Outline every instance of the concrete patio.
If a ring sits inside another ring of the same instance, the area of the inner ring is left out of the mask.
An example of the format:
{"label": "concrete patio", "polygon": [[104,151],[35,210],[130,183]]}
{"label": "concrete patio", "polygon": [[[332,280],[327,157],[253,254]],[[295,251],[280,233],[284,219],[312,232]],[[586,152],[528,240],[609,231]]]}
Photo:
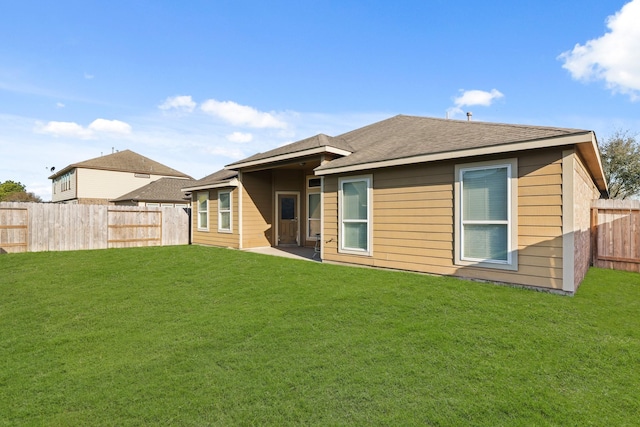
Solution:
{"label": "concrete patio", "polygon": [[267,247],[244,249],[244,251],[262,254],[303,260],[320,262],[321,260],[318,253],[314,258],[314,248],[306,247],[293,246],[289,247]]}

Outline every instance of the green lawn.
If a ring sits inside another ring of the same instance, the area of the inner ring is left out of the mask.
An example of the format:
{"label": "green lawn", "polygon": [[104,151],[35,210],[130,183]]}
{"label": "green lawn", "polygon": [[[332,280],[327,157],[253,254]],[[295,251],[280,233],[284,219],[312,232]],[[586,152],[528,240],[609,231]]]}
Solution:
{"label": "green lawn", "polygon": [[174,247],[0,255],[0,425],[354,425],[619,426],[640,424],[640,274],[592,269],[575,297],[431,276],[314,263],[214,248],[184,246]]}

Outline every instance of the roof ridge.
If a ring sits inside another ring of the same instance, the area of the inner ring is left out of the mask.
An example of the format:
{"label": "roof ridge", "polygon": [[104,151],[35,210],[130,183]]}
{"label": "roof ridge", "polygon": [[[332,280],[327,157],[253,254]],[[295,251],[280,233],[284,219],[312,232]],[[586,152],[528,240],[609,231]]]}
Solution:
{"label": "roof ridge", "polygon": [[471,120],[430,117],[411,115],[406,115],[400,114],[391,118],[401,117],[406,118],[428,120],[463,124],[507,127],[549,130],[575,131],[581,133],[590,131],[582,129],[551,126],[533,125],[527,124],[515,123],[495,122]]}
{"label": "roof ridge", "polygon": [[80,168],[121,172],[126,172],[150,174],[179,177],[192,178],[191,176],[170,167],[152,159],[127,149],[109,154],[74,163],[67,166],[49,177],[51,179],[61,175],[75,168]]}

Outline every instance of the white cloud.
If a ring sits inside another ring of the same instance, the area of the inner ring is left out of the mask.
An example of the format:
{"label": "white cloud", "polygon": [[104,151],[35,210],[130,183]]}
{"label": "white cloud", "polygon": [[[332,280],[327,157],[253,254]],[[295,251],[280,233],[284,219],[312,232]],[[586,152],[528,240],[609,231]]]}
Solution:
{"label": "white cloud", "polygon": [[88,127],[89,130],[96,132],[112,133],[115,134],[127,135],[131,133],[131,126],[124,122],[117,120],[108,120],[99,118],[93,121]]}
{"label": "white cloud", "polygon": [[227,140],[237,143],[244,143],[251,142],[253,139],[253,135],[250,133],[234,132],[226,136]]}
{"label": "white cloud", "polygon": [[454,99],[454,103],[455,103],[457,107],[478,105],[483,106],[490,106],[495,99],[502,98],[504,95],[496,89],[492,89],[491,92],[488,92],[480,90],[474,90],[464,91],[461,96]]}
{"label": "white cloud", "polygon": [[35,132],[47,134],[57,137],[62,137],[84,139],[92,139],[96,137],[100,134],[108,134],[127,135],[131,133],[131,126],[124,122],[117,120],[96,119],[86,128],[74,122],[67,122],[51,121],[45,124],[37,122]]}
{"label": "white cloud", "polygon": [[455,106],[448,109],[447,111],[451,117],[452,116],[463,113],[462,107],[473,106],[490,106],[495,100],[505,97],[502,93],[496,89],[492,89],[490,92],[479,90],[471,90],[465,91],[461,90],[460,96],[454,98],[454,102]]}
{"label": "white cloud", "polygon": [[84,74],[84,78],[88,80],[94,79],[95,76],[91,74],[85,72]]}
{"label": "white cloud", "polygon": [[56,108],[61,109],[59,108],[64,108],[65,106],[65,104],[60,102],[57,102],[56,104]]}
{"label": "white cloud", "polygon": [[244,106],[231,101],[219,101],[211,99],[202,103],[201,107],[202,111],[211,115],[222,119],[236,126],[246,126],[254,128],[286,128],[286,123],[278,119],[271,113],[261,112],[249,106]]}
{"label": "white cloud", "polygon": [[158,108],[162,110],[169,110],[173,109],[184,112],[191,112],[195,109],[196,105],[191,96],[175,96],[173,97],[168,97]]}
{"label": "white cloud", "polygon": [[36,131],[40,133],[50,134],[56,137],[66,137],[84,139],[89,139],[93,136],[91,131],[74,122],[67,122],[51,121],[46,124],[37,123],[36,127]]}
{"label": "white cloud", "polygon": [[625,5],[614,15],[608,17],[606,22],[610,31],[598,38],[587,41],[584,45],[576,44],[574,48],[561,54],[558,58],[564,61],[563,67],[569,71],[574,79],[582,81],[604,80],[608,88],[615,93],[628,94],[633,102],[640,99],[640,0],[633,0]]}

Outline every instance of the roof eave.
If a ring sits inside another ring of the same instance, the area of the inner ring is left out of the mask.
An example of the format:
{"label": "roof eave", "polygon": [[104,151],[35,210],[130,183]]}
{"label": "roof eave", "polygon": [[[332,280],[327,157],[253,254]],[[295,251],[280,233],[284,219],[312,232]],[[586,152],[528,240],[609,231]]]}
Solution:
{"label": "roof eave", "polygon": [[586,159],[589,167],[592,171],[594,180],[601,190],[606,187],[602,170],[602,166],[593,131],[587,131],[571,135],[532,140],[454,151],[448,151],[396,159],[378,161],[332,168],[330,163],[315,169],[315,174],[319,176],[361,171],[373,169],[445,160],[450,160],[476,156],[509,153],[526,150],[571,145],[587,146],[586,152],[592,152],[591,159]]}
{"label": "roof eave", "polygon": [[228,170],[236,170],[249,167],[263,166],[270,164],[314,155],[327,153],[336,154],[342,156],[349,156],[352,152],[350,151],[330,146],[322,146],[315,148],[289,153],[279,155],[256,160],[231,164],[223,167]]}
{"label": "roof eave", "polygon": [[238,178],[232,178],[234,179],[222,181],[215,183],[196,186],[190,187],[186,187],[180,189],[184,192],[189,192],[203,190],[219,188],[228,187],[237,187],[239,183]]}
{"label": "roof eave", "polygon": [[595,134],[593,131],[591,140],[577,144],[578,151],[585,161],[594,181],[598,187],[599,190],[608,193],[608,187],[604,173],[600,152]]}
{"label": "roof eave", "polygon": [[56,172],[47,178],[50,179],[54,179],[76,168],[76,166],[74,165],[70,165]]}

